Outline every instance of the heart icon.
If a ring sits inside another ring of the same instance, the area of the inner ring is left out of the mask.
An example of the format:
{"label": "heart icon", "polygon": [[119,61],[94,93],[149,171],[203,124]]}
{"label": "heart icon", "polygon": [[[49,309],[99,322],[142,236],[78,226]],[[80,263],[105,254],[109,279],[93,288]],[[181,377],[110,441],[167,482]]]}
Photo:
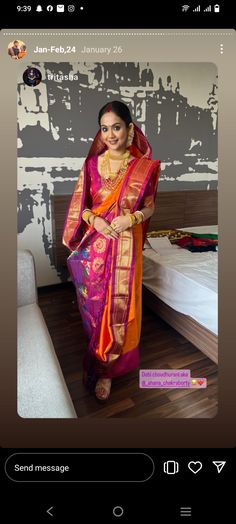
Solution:
{"label": "heart icon", "polygon": [[202,463],[198,461],[192,461],[188,463],[188,467],[190,470],[191,471],[195,474],[199,472],[202,468]]}
{"label": "heart icon", "polygon": [[205,382],[201,379],[199,381],[198,379],[198,384],[201,385]]}

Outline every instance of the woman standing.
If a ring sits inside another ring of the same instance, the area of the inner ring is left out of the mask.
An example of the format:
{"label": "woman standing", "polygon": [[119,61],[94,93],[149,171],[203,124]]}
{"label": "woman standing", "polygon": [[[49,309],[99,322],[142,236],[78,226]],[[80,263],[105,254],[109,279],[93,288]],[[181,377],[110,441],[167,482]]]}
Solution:
{"label": "woman standing", "polygon": [[107,400],[110,393],[112,378],[125,374],[139,366],[139,342],[141,330],[142,292],[142,251],[147,229],[154,210],[160,167],[160,162],[151,160],[151,149],[141,130],[133,123],[128,107],[122,102],[114,101],[107,104],[100,110],[98,120],[100,129],[96,135],[78,179],[69,207],[63,234],[63,242],[72,252],[68,259],[68,268],[77,293],[78,304],[89,343],[84,360],[84,375],[87,385],[94,389],[96,397],[100,400]]}

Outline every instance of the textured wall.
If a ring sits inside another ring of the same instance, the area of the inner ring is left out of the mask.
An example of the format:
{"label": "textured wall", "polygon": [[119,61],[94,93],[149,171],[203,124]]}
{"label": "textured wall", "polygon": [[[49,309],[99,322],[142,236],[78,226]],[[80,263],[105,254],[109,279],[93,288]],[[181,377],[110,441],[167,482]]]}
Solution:
{"label": "textured wall", "polygon": [[42,74],[42,81],[38,86],[33,88],[24,84],[20,75],[18,83],[18,247],[31,249],[36,260],[38,286],[53,284],[61,281],[53,265],[52,254],[50,195],[71,193],[92,140],[98,129],[97,116],[100,108],[109,100],[120,99],[129,106],[134,120],[148,137],[153,149],[153,157],[162,160],[162,170],[159,185],[159,190],[217,189],[217,70],[213,63],[47,63],[28,64],[39,68]]}

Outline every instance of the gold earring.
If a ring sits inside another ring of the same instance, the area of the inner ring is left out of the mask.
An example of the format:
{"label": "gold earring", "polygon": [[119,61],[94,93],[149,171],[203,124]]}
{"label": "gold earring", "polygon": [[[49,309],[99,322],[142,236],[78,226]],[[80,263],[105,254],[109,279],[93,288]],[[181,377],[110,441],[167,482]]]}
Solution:
{"label": "gold earring", "polygon": [[133,142],[134,134],[134,126],[132,123],[129,127],[128,136],[127,143],[127,147],[131,146],[132,142]]}

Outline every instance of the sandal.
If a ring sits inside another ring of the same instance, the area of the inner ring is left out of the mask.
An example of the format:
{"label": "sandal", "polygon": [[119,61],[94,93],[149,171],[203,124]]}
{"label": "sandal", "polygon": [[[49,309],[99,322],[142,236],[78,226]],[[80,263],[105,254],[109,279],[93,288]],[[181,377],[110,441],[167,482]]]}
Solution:
{"label": "sandal", "polygon": [[107,378],[99,378],[96,384],[95,391],[95,395],[98,400],[103,402],[104,401],[108,400],[110,394],[111,386],[111,379]]}

